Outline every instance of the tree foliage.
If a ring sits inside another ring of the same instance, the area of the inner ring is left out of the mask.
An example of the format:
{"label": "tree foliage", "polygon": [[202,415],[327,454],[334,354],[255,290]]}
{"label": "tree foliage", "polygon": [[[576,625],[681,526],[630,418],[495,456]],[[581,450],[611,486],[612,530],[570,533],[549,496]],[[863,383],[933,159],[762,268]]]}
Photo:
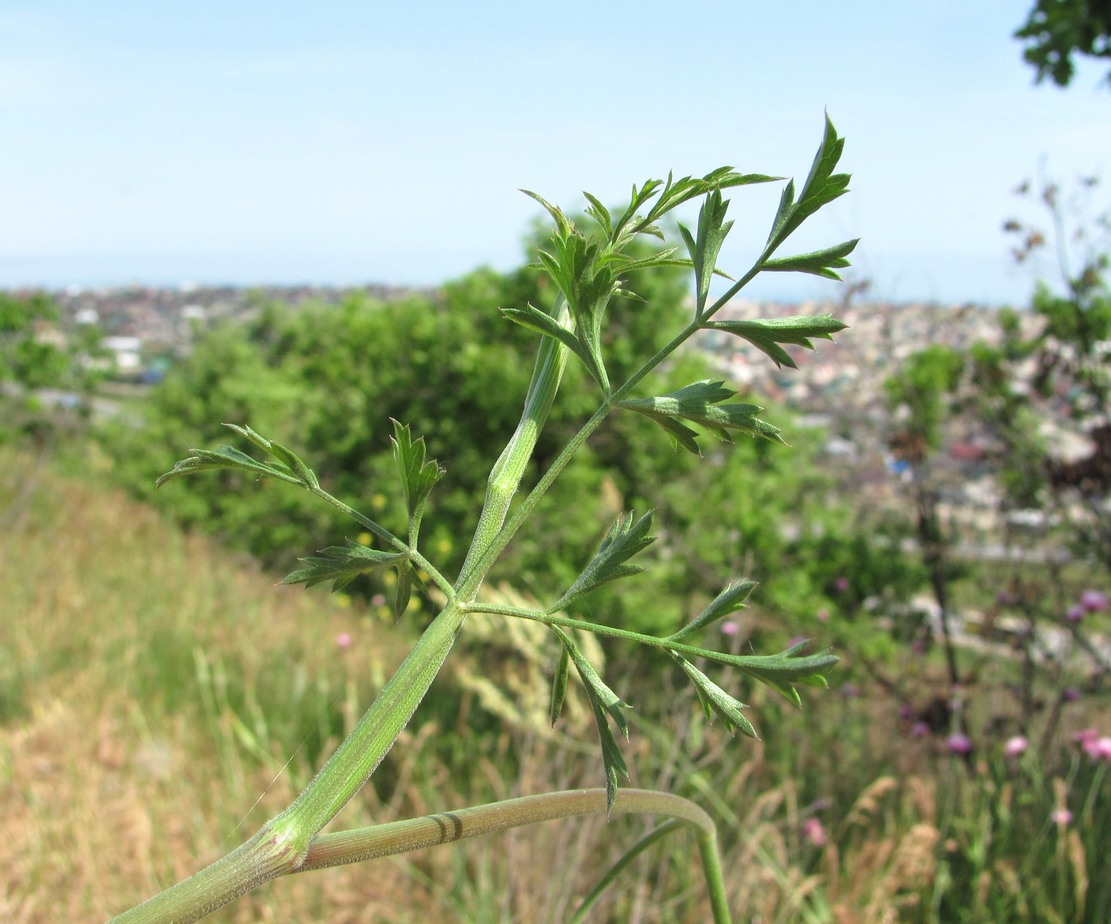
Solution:
{"label": "tree foliage", "polygon": [[[240,489],[251,473],[227,470],[177,483],[171,500],[154,490],[154,479],[168,467],[165,446],[213,446],[230,440],[220,422],[246,421],[290,446],[328,445],[328,457],[307,460],[329,493],[356,499],[390,522],[402,523],[407,513],[391,498],[394,464],[390,418],[407,421],[445,470],[424,518],[424,545],[457,569],[463,562],[457,539],[471,528],[490,462],[480,447],[501,444],[513,430],[530,369],[519,359],[529,332],[499,316],[498,307],[551,301],[540,274],[525,268],[504,274],[482,268],[433,292],[387,304],[353,295],[338,306],[312,306],[295,311],[271,303],[247,324],[226,324],[212,331],[148,396],[142,430],[113,426],[104,443],[115,459],[116,474],[132,491],[170,510],[179,520],[233,540],[270,567],[296,568],[293,549],[337,549],[337,536],[360,542],[338,513],[267,480],[249,492]],[[660,435],[637,413],[621,413],[606,420],[536,513],[535,526],[517,540],[504,561],[519,585],[539,593],[575,580],[578,552],[623,509],[653,510],[660,539],[650,551],[652,574],[615,592],[604,586],[582,607],[605,609],[614,623],[647,631],[669,631],[717,591],[714,575],[742,568],[762,582],[760,605],[808,615],[837,605],[828,577],[809,552],[845,530],[834,486],[815,461],[822,435],[785,425],[783,435],[791,448],[742,437],[726,452],[699,438],[705,465],[685,451],[660,451]],[[634,272],[608,309],[607,373],[622,381],[686,311],[688,294],[681,271]],[[569,366],[564,387],[534,454],[534,473],[544,470],[590,400],[591,380],[581,367]],[[688,350],[675,356],[663,376],[668,387],[713,376],[705,355]],[[348,592],[374,593],[381,584],[356,582]],[[564,512],[571,505],[592,512],[570,523]],[[438,347],[446,339],[459,345],[447,354]]]}
{"label": "tree foliage", "polygon": [[[1111,58],[1111,2],[1107,0],[1037,0],[1026,21],[1016,32],[1014,36],[1024,42],[1024,59],[1035,68],[1037,82],[1041,82],[1048,77],[1058,86],[1065,87],[1071,82],[1075,74],[1074,55],[1081,55],[1097,58]],[[1111,71],[1106,80],[1111,84]]]}
{"label": "tree foliage", "polygon": [[[101,354],[99,329],[92,325],[64,326],[61,310],[47,293],[35,292],[23,296],[0,292],[0,412],[0,440],[19,434],[41,440],[55,432],[60,424],[70,425],[83,420],[88,409],[85,399],[101,375],[97,361]],[[55,390],[66,394],[43,397],[46,390]]]}
{"label": "tree foliage", "polygon": [[0,292],[0,383],[7,381],[28,389],[56,386],[62,382],[68,366],[67,356],[61,347],[46,336],[58,321],[59,311],[53,301],[43,293],[36,293],[23,298]]}

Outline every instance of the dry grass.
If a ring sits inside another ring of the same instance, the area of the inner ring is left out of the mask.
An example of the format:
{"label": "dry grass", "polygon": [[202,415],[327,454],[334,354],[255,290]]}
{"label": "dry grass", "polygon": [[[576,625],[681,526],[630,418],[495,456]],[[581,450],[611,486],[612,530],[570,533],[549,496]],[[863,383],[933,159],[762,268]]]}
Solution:
{"label": "dry grass", "polygon": [[[267,787],[299,740],[283,741],[262,724],[217,681],[232,675],[233,691],[301,685],[301,701],[344,690],[331,704],[350,721],[389,662],[400,655],[400,640],[358,611],[323,596],[275,588],[272,579],[225,557],[210,541],[178,534],[149,509],[36,469],[32,459],[5,453],[0,486],[0,512],[12,513],[0,550],[0,648],[18,669],[4,678],[8,716],[0,731],[0,919],[23,922],[100,921],[231,848],[292,795],[288,776]],[[244,900],[223,920],[313,919],[322,908],[319,885],[304,877],[284,885],[280,903],[266,896]],[[385,920],[377,909],[396,907],[405,893],[405,876],[384,866],[385,876],[375,876],[375,900],[362,896],[362,915],[329,918],[333,920]],[[200,709],[199,664],[219,665],[209,698],[219,712]],[[365,891],[365,871],[341,871],[330,880],[329,889]],[[357,643],[341,653],[333,640],[340,630],[354,634]],[[261,803],[241,827],[247,808],[265,791]],[[295,757],[293,777],[303,776],[309,768]]]}

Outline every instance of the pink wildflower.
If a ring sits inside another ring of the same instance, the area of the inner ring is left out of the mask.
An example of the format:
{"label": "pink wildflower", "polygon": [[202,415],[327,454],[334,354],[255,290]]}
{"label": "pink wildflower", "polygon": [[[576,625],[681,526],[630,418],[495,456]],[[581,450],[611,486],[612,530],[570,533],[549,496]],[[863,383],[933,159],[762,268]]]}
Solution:
{"label": "pink wildflower", "polygon": [[953,754],[966,755],[972,750],[972,744],[970,739],[965,735],[961,733],[954,733],[949,736],[947,740],[947,747]]}
{"label": "pink wildflower", "polygon": [[1089,727],[1078,731],[1073,736],[1073,740],[1085,747],[1089,741],[1093,741],[1100,736],[1097,730]]}
{"label": "pink wildflower", "polygon": [[353,638],[351,634],[347,632],[341,632],[336,635],[335,640],[336,645],[342,650],[348,648],[352,644]]}
{"label": "pink wildflower", "polygon": [[1080,604],[1081,607],[1088,612],[1096,612],[1105,610],[1108,606],[1108,598],[1103,592],[1092,590],[1088,590],[1081,593]]}
{"label": "pink wildflower", "polygon": [[1019,756],[1025,752],[1029,746],[1028,738],[1019,735],[1008,739],[1004,746],[1004,752],[1007,757],[1014,758]]}
{"label": "pink wildflower", "polygon": [[804,836],[809,843],[815,847],[823,847],[827,842],[827,835],[820,820],[816,818],[810,818],[803,822],[802,828]]}
{"label": "pink wildflower", "polygon": [[735,621],[731,620],[724,620],[720,626],[720,630],[723,635],[730,636],[734,636],[738,633],[739,627]]}
{"label": "pink wildflower", "polygon": [[1060,808],[1051,813],[1051,820],[1056,824],[1061,827],[1067,826],[1073,819],[1072,813],[1066,808]]}

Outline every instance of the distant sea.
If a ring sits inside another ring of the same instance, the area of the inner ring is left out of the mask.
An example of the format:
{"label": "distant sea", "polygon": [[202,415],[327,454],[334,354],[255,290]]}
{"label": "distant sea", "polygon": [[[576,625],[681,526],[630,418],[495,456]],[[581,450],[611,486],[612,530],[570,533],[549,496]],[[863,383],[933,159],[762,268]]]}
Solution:
{"label": "distant sea", "polygon": [[[265,256],[115,254],[66,256],[0,256],[0,289],[39,288],[54,290],[124,287],[134,285],[164,288],[229,285],[238,287],[311,285],[339,287],[373,284],[430,287],[461,276],[478,264],[465,264],[463,255],[454,252],[437,261],[435,254],[425,254],[419,264],[393,256],[377,260],[347,255]],[[848,281],[870,280],[871,286],[864,299],[905,302],[1026,306],[1035,285],[1032,274],[1011,264],[1003,252],[995,256],[958,255],[914,256],[868,252],[862,245],[845,277]],[[760,301],[792,302],[838,300],[842,289],[828,280],[797,274],[763,274],[745,290],[744,298]],[[519,257],[515,254],[492,265],[503,271],[518,265]]]}

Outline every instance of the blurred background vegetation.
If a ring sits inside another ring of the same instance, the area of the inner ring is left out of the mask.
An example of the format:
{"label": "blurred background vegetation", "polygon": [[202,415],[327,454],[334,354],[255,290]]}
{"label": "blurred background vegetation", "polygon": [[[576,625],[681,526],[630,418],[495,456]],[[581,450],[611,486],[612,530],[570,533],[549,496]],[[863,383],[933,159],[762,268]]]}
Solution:
{"label": "blurred background vegetation", "polygon": [[[1051,447],[1026,423],[1067,413],[1090,430],[1102,423],[1109,299],[1098,258],[1062,298],[1040,292],[1030,314],[1043,322],[1029,335],[1002,313],[1003,345],[962,354],[931,346],[895,370],[887,386],[892,448],[910,476],[897,504],[874,510],[854,488],[854,474],[818,454],[827,437],[779,407],[764,415],[785,429],[790,447],[755,441],[711,448],[702,461],[670,448],[654,428],[615,416],[588,446],[501,564],[490,593],[544,601],[567,584],[618,511],[655,508],[659,534],[645,575],[594,595],[579,615],[646,632],[673,632],[735,575],[761,582],[744,617],[727,623],[718,644],[766,651],[802,635],[842,657],[828,691],[809,691],[802,713],[748,688],[761,741],[731,741],[704,719],[672,666],[644,653],[606,644],[607,680],[635,705],[629,755],[636,785],[666,787],[704,802],[721,824],[732,898],[741,919],[773,921],[1103,921],[1111,911],[1107,770],[1111,767],[1106,548],[1099,517],[1108,484],[1054,477]],[[534,346],[496,308],[550,300],[529,268],[506,274],[480,269],[435,291],[382,302],[355,294],[338,305],[289,306],[260,300],[249,321],[215,325],[167,375],[107,421],[86,412],[104,379],[88,372],[91,341],[53,345],[39,334],[58,314],[48,298],[4,296],[5,440],[0,450],[0,791],[5,815],[0,914],[15,921],[99,920],[227,850],[292,796],[356,720],[433,609],[425,599],[395,627],[378,584],[354,584],[339,595],[272,586],[301,556],[358,534],[350,523],[282,486],[216,473],[154,491],[152,482],[188,449],[232,441],[220,422],[245,423],[302,453],[330,492],[387,520],[402,521],[390,468],[390,417],[411,425],[447,469],[426,517],[425,552],[450,574],[461,562],[491,464],[516,423]],[[541,634],[473,621],[404,738],[343,821],[349,825],[560,787],[597,785],[602,777],[582,710],[553,732],[546,724],[546,692],[554,655]],[[400,860],[280,881],[220,913],[217,920],[456,921],[563,920],[598,872],[644,830],[645,821],[559,824]],[[972,416],[996,434],[1003,506],[1046,511],[1043,532],[1015,534],[1016,547],[1070,552],[987,562],[962,552],[960,529],[942,514],[933,462],[949,429]],[[689,846],[679,838],[639,860],[597,915],[597,921],[700,921],[707,911]],[[611,372],[618,379],[685,315],[685,278],[666,272],[630,281],[636,296],[615,307]],[[540,471],[590,406],[587,384],[573,365],[535,462]],[[706,355],[689,349],[666,370],[670,387],[712,374]],[[81,399],[71,406],[43,403],[42,393],[63,386]],[[1051,387],[1013,387],[1047,369]]]}

